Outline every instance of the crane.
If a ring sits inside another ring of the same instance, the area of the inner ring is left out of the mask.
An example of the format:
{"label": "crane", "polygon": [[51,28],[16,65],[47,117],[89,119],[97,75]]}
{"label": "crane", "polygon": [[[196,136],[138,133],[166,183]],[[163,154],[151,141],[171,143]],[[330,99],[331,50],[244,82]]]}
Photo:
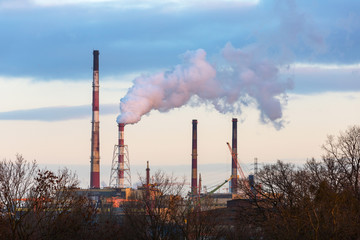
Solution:
{"label": "crane", "polygon": [[244,174],[240,165],[237,158],[235,153],[233,153],[232,149],[228,141],[227,143],[228,147],[234,161],[236,161],[237,165],[237,168],[240,174],[242,179],[246,180],[245,174]]}
{"label": "crane", "polygon": [[222,183],[206,194],[209,195],[210,195],[214,193],[219,189],[233,178],[232,175],[230,178],[226,180]]}
{"label": "crane", "polygon": [[[230,145],[228,141],[227,144],[233,159],[236,160],[237,164],[237,168],[239,173],[240,173],[241,177],[241,179],[248,188],[248,181],[247,183],[245,175],[241,167],[235,154],[234,154]],[[214,189],[207,193],[207,196],[212,194],[214,193],[233,178],[237,178],[237,176],[231,176],[230,178],[226,180],[222,183],[214,188]]]}
{"label": "crane", "polygon": [[[254,195],[256,196],[256,192],[255,194],[251,191],[251,187],[249,186],[249,182],[248,182],[246,177],[240,165],[237,157],[235,153],[233,153],[232,149],[228,141],[227,143],[228,147],[234,161],[236,161],[237,165],[238,172],[240,173],[241,177],[240,181],[242,182],[244,187],[245,187],[247,192],[250,193],[251,196]],[[236,177],[238,176],[233,176]]]}
{"label": "crane", "polygon": [[201,208],[201,207],[203,200],[209,197],[213,194],[219,189],[233,178],[232,175],[230,178],[226,180],[222,183],[214,188],[214,189],[207,193],[203,196],[198,195],[198,206],[200,210]]}

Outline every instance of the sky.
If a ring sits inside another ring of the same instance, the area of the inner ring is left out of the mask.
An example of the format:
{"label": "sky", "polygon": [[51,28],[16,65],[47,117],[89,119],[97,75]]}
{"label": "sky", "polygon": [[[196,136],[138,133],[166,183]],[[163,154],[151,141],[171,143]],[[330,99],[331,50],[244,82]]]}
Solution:
{"label": "sky", "polygon": [[305,163],[309,158],[321,159],[323,152],[321,147],[329,134],[335,135],[360,122],[360,47],[360,2],[355,0],[336,1],[254,0],[145,0],[141,1],[127,0],[0,0],[0,132],[0,159],[14,159],[17,152],[30,161],[35,159],[40,165],[50,168],[67,167],[77,172],[83,186],[89,186],[90,166],[91,112],[92,90],[92,50],[100,50],[100,133],[101,181],[103,186],[108,185],[114,145],[117,141],[117,121],[126,122],[125,141],[129,149],[133,183],[138,181],[138,174],[144,175],[147,160],[153,170],[162,169],[180,176],[190,177],[192,119],[198,119],[198,164],[204,182],[209,185],[220,183],[230,175],[230,154],[225,143],[231,141],[231,118],[238,118],[238,148],[239,160],[247,173],[253,172],[254,157],[262,164],[273,163],[279,160],[296,164]]}

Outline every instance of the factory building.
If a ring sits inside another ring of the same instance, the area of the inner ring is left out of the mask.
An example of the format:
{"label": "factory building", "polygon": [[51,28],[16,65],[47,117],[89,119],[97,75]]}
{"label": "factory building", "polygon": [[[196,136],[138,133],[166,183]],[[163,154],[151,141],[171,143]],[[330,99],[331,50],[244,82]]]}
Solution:
{"label": "factory building", "polygon": [[[137,187],[137,189],[133,189],[131,185],[131,177],[127,146],[125,143],[125,123],[118,123],[118,140],[114,150],[110,178],[109,187],[100,189],[100,145],[99,136],[100,132],[99,109],[99,56],[100,54],[98,50],[93,50],[93,72],[92,97],[91,154],[90,189],[79,189],[78,193],[88,197],[96,203],[102,203],[112,204],[113,207],[118,207],[124,202],[129,201],[136,196],[145,193],[149,199],[153,198],[156,193],[156,183],[150,183],[150,175],[149,162],[147,162],[146,175],[146,183],[142,186]],[[239,176],[238,171],[241,173],[241,177],[246,181],[243,173],[237,159],[238,150],[237,145],[237,118],[232,118],[232,145],[228,144],[231,154],[231,176],[226,182],[230,183],[229,193],[218,193],[214,190],[207,193],[201,192],[201,175],[198,180],[198,156],[197,129],[198,121],[195,119],[192,120],[192,138],[191,161],[191,178],[190,193],[193,198],[211,198],[215,208],[226,208],[228,201],[245,197],[239,192],[238,187]]]}

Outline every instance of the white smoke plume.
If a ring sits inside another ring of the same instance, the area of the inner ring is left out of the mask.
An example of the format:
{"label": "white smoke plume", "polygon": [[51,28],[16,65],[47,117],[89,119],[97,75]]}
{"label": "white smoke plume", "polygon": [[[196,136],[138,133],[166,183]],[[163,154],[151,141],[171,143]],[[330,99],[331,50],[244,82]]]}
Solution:
{"label": "white smoke plume", "polygon": [[117,119],[117,123],[133,124],[138,122],[143,115],[155,110],[162,112],[168,111],[174,108],[178,108],[190,102],[193,96],[197,96],[197,102],[192,104],[206,103],[214,106],[216,110],[222,113],[231,113],[240,114],[242,107],[251,103],[255,103],[260,112],[260,118],[262,122],[272,122],[276,128],[281,128],[282,124],[282,100],[286,98],[286,90],[292,89],[292,80],[281,81],[278,76],[279,70],[275,63],[265,58],[258,58],[255,52],[250,49],[236,49],[229,42],[221,52],[221,64],[212,64],[206,60],[206,52],[201,49],[194,51],[189,51],[184,54],[184,63],[176,66],[170,71],[158,73],[153,75],[145,76],[140,76],[133,81],[133,86],[129,89],[127,93],[120,101],[120,114]]}

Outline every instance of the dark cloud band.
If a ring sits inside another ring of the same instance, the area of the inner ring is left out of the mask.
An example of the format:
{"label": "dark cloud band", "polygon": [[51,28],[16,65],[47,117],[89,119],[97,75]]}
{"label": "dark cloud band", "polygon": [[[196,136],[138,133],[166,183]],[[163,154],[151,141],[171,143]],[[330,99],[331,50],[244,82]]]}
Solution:
{"label": "dark cloud band", "polygon": [[[83,105],[79,106],[64,106],[50,107],[29,109],[10,111],[4,112],[0,112],[0,120],[25,120],[42,121],[51,122],[58,121],[71,120],[76,119],[91,118],[91,105]],[[105,115],[114,114],[114,115],[118,113],[118,105],[113,104],[100,105],[100,114]]]}

